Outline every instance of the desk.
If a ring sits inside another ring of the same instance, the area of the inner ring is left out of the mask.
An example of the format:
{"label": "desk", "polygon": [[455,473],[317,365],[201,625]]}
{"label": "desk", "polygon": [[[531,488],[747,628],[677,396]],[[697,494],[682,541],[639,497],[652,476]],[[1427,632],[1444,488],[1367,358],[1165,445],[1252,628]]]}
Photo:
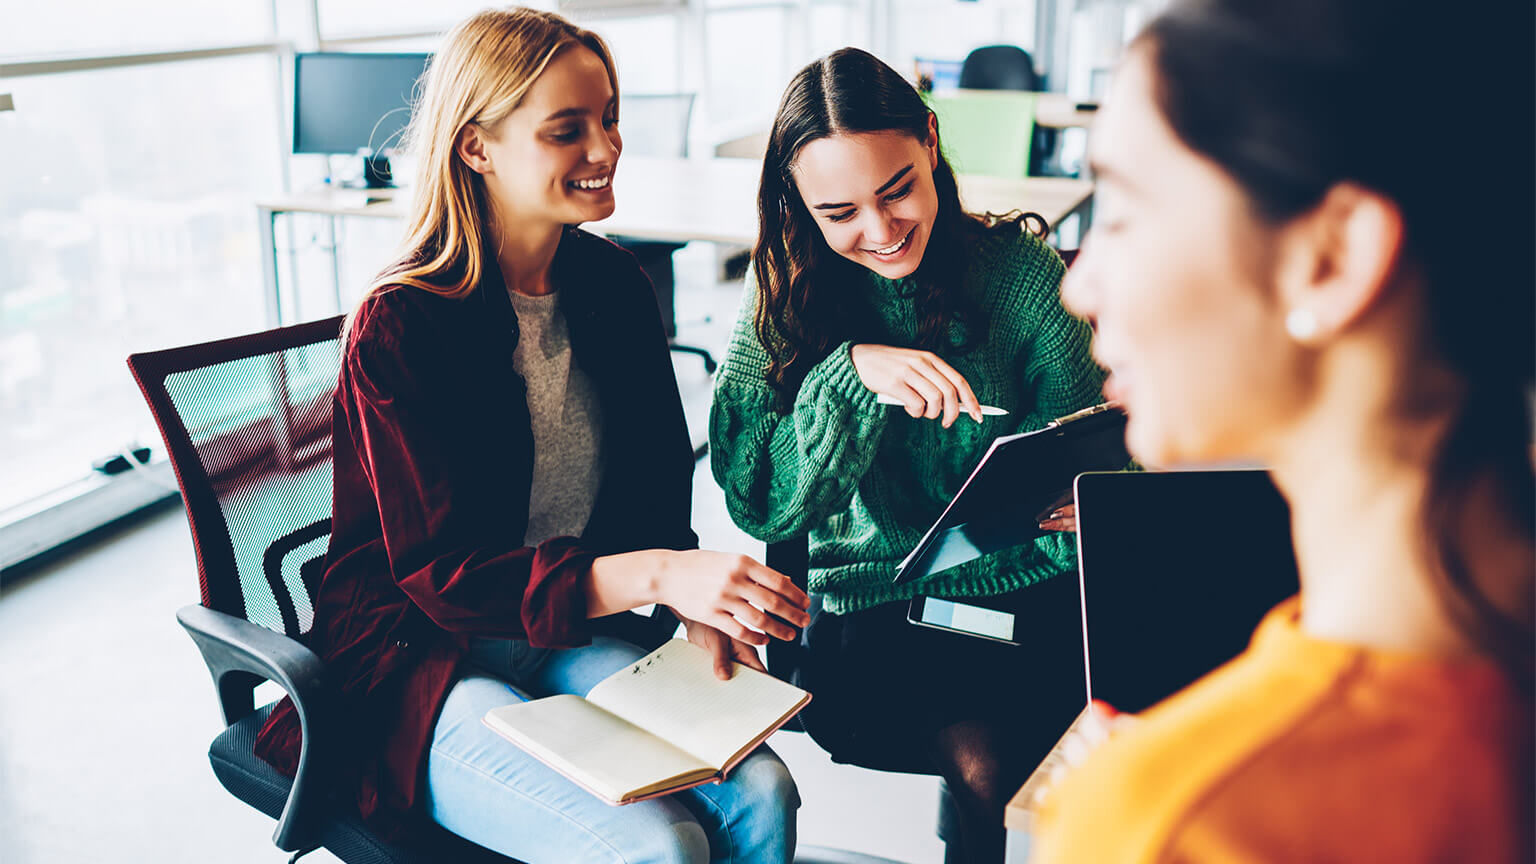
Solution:
{"label": "desk", "polygon": [[1035,122],[1037,126],[1053,128],[1087,128],[1097,115],[1095,110],[1083,110],[1077,107],[1081,104],[1089,104],[1097,107],[1097,103],[1087,102],[1059,93],[1040,92],[1035,94]]}
{"label": "desk", "polygon": [[[750,246],[757,240],[756,196],[762,164],[757,160],[624,157],[614,180],[616,207],[613,216],[585,227],[606,234],[669,242],[705,241]],[[367,190],[326,188],[257,202],[263,252],[262,257],[268,324],[275,327],[283,323],[283,303],[279,285],[275,224],[278,216],[287,213],[384,218],[402,218],[406,213],[405,191],[396,189]],[[1092,192],[1091,182],[1068,178],[1031,177],[1019,179],[961,176],[957,179],[962,200],[969,211],[1002,213],[1017,209],[1039,213],[1054,226],[1075,213],[1088,213]]]}

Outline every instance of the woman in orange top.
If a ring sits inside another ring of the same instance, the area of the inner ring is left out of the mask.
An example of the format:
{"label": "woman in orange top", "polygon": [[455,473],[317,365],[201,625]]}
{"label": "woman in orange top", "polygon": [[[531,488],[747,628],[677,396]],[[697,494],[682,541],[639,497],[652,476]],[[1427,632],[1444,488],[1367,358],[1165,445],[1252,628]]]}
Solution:
{"label": "woman in orange top", "polygon": [[[1532,862],[1533,477],[1528,399],[1533,378],[1531,4],[1464,3],[1437,15],[1394,0],[1208,0],[1176,4],[1134,41],[1092,135],[1099,197],[1093,234],[1063,287],[1066,307],[1096,322],[1095,356],[1111,373],[1104,391],[1129,409],[1128,444],[1138,460],[1159,465],[1255,459],[1269,465],[1290,503],[1303,592],[1270,614],[1246,653],[1113,736],[1046,796],[1031,862]],[[1450,107],[1468,117],[1466,154],[1491,170],[1459,174],[1436,114]]]}

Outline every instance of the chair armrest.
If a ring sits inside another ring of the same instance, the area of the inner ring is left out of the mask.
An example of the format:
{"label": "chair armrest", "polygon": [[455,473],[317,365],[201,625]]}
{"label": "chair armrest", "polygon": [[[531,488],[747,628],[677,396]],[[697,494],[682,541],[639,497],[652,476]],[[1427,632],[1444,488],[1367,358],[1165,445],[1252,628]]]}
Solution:
{"label": "chair armrest", "polygon": [[316,654],[295,640],[242,619],[197,605],[180,608],[176,617],[197,645],[214,680],[227,725],[238,721],[253,711],[252,689],[262,680],[275,681],[291,698],[297,711],[302,739],[297,772],[272,839],[284,851],[294,851],[307,844],[325,814],[321,812],[327,791],[332,786],[331,767],[333,709],[324,674],[324,664]]}

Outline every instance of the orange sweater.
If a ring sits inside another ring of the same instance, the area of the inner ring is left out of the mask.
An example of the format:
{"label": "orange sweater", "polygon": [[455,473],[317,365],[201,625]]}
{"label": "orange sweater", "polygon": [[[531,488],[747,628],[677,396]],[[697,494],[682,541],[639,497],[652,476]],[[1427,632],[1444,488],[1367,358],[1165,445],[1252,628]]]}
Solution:
{"label": "orange sweater", "polygon": [[1145,714],[1143,721],[1113,738],[1050,793],[1042,809],[1031,864],[1334,862],[1477,862],[1533,862],[1533,717],[1531,704],[1491,662],[1435,659],[1388,653],[1309,637],[1298,627],[1299,602],[1293,598],[1269,613],[1245,654]]}

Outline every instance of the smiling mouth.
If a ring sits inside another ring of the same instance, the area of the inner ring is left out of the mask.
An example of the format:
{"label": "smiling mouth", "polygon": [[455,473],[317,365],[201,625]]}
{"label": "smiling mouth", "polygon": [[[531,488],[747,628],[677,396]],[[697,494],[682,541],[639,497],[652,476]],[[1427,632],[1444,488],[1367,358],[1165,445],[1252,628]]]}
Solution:
{"label": "smiling mouth", "polygon": [[600,177],[571,181],[567,183],[567,187],[583,191],[596,191],[606,189],[611,185],[612,177],[611,173]]}
{"label": "smiling mouth", "polygon": [[915,233],[915,225],[899,242],[889,247],[882,249],[866,249],[865,251],[878,256],[889,256],[894,255],[902,251],[909,245],[910,241]]}

